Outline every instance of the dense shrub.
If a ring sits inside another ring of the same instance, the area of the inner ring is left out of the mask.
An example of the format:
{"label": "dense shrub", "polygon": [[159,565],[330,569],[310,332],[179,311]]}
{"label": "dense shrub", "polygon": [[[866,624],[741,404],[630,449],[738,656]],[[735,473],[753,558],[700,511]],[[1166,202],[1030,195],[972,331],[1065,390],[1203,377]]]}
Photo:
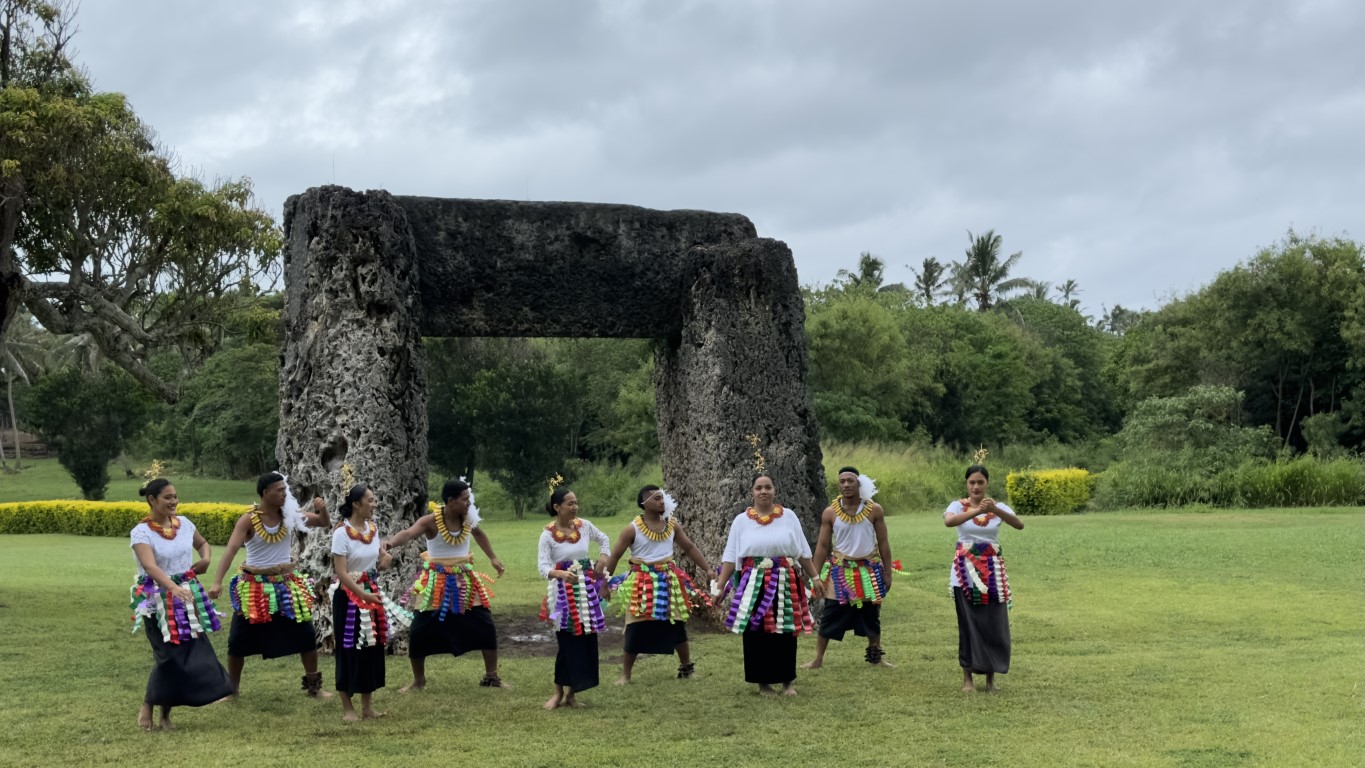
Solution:
{"label": "dense shrub", "polygon": [[[149,513],[145,502],[103,502],[68,500],[50,501],[20,502],[0,504],[0,534],[62,534],[92,536],[126,537],[134,526]],[[225,546],[236,520],[250,508],[239,504],[199,503],[179,504],[178,513],[189,518],[204,537],[213,545]]]}
{"label": "dense shrub", "polygon": [[1089,502],[1091,495],[1091,474],[1083,469],[1070,468],[1053,470],[1010,472],[1006,484],[1010,506],[1018,513],[1024,515],[1054,515],[1069,514],[1079,511]]}

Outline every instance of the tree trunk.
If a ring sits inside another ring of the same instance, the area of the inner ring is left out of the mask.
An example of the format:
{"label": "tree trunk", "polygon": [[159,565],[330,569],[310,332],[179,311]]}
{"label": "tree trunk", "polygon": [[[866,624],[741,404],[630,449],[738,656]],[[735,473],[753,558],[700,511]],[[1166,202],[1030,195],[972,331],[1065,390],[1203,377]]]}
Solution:
{"label": "tree trunk", "polygon": [[16,413],[12,393],[13,374],[7,374],[7,396],[11,425],[13,432],[14,442],[15,470],[21,469],[21,452]]}

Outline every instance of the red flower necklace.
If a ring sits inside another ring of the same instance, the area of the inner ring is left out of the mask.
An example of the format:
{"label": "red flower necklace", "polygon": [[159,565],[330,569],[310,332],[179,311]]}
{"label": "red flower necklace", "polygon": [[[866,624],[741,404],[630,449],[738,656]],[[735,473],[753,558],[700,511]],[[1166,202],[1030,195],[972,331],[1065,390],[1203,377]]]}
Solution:
{"label": "red flower necklace", "polygon": [[[984,527],[988,524],[990,520],[996,516],[992,511],[987,513],[974,516],[972,520],[978,527]],[[960,502],[964,510],[970,509],[969,499],[964,498]]]}
{"label": "red flower necklace", "polygon": [[178,516],[172,515],[169,524],[164,526],[155,522],[149,514],[140,521],[147,524],[150,529],[166,540],[174,540],[178,534],[181,523]]}
{"label": "red flower necklace", "polygon": [[746,512],[747,516],[762,526],[766,526],[772,523],[776,519],[780,518],[783,514],[783,509],[779,506],[775,506],[769,513],[760,515],[754,507],[748,508]]}
{"label": "red flower necklace", "polygon": [[553,523],[546,525],[545,530],[551,532],[554,540],[558,543],[577,543],[581,537],[581,527],[583,523],[582,519],[575,518],[573,522],[574,529],[571,533],[565,534]]}
{"label": "red flower necklace", "polygon": [[352,527],[349,521],[343,521],[343,525],[349,538],[364,545],[368,545],[373,541],[377,531],[377,526],[371,521],[366,521],[366,532],[362,534]]}

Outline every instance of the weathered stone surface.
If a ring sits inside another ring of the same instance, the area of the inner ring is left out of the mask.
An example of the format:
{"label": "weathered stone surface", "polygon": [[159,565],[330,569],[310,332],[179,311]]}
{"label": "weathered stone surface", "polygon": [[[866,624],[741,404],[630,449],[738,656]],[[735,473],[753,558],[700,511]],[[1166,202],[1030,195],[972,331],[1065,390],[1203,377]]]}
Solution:
{"label": "weathered stone surface", "polygon": [[686,293],[681,334],[658,344],[654,377],[661,457],[665,484],[679,501],[678,517],[707,557],[718,564],[730,521],[752,501],[750,487],[755,461],[747,435],[757,435],[781,505],[797,511],[812,542],[824,501],[825,486],[816,424],[805,386],[806,362],[803,303],[791,254],[784,243],[767,239],[753,239],[736,245],[695,248],[686,254]]}
{"label": "weathered stone surface", "polygon": [[[381,533],[387,536],[425,512],[427,467],[426,370],[417,321],[420,314],[415,253],[407,217],[386,191],[359,193],[341,187],[322,187],[291,198],[285,204],[285,345],[281,370],[280,421],[276,453],[282,467],[290,474],[291,488],[302,501],[321,494],[338,520],[338,508],[346,492],[342,466],[349,466],[356,482],[368,483],[378,497],[377,517]],[[331,577],[330,530],[311,531],[300,556],[306,570],[325,584]],[[415,568],[415,554],[408,552],[409,562],[383,576],[384,587],[394,593]],[[331,645],[330,605],[317,613],[319,636]]]}
{"label": "weathered stone surface", "polygon": [[697,211],[659,211],[624,205],[446,199],[398,196],[394,199],[409,214],[420,265],[419,281],[425,313],[420,327],[425,336],[529,336],[658,338],[679,333],[685,251],[693,246],[741,242],[756,237],[752,223],[745,216]]}
{"label": "weathered stone surface", "polygon": [[[300,499],[321,492],[335,510],[345,492],[341,468],[346,465],[380,497],[380,531],[388,536],[425,513],[427,473],[425,363],[419,336],[570,336],[658,338],[655,377],[659,434],[666,485],[680,502],[679,517],[713,564],[719,562],[730,521],[749,503],[754,452],[745,435],[757,434],[782,505],[797,511],[809,536],[826,499],[816,425],[805,387],[806,357],[803,304],[791,255],[784,243],[759,238],[744,216],[690,211],[653,211],[630,206],[433,199],[324,187],[290,198],[285,207],[286,341],[281,376],[281,415],[277,455]],[[310,534],[302,559],[315,576],[331,576],[325,531]],[[397,593],[415,568],[417,547],[405,547],[398,571],[383,578],[387,589]],[[324,605],[318,632],[330,639],[330,625]]]}

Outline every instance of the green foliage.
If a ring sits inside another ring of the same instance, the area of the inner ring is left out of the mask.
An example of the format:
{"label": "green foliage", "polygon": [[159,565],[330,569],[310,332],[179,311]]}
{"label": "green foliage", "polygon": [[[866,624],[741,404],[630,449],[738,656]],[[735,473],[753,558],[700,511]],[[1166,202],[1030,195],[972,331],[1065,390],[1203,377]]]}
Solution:
{"label": "green foliage", "polygon": [[276,467],[275,447],[278,424],[279,353],[277,347],[263,342],[225,350],[211,357],[187,384],[180,407],[186,415],[185,428],[189,431],[192,459],[196,468],[204,469],[215,475],[233,478],[250,478]]}
{"label": "green foliage", "polygon": [[[1246,392],[1244,407],[1249,424],[1269,426],[1284,445],[1300,451],[1308,446],[1302,422],[1315,413],[1352,412],[1365,384],[1365,255],[1359,243],[1338,238],[1302,237],[1291,231],[1282,243],[1223,273],[1202,290],[1151,313],[1124,336],[1118,355],[1119,379],[1131,404],[1153,396],[1170,397],[1196,385],[1229,386]],[[1352,450],[1365,446],[1365,424],[1350,420],[1340,440]]]}
{"label": "green foliage", "polygon": [[595,461],[651,461],[659,455],[654,400],[652,343],[646,340],[600,339],[545,339],[538,342],[552,363],[561,369],[574,388],[574,425],[570,434],[568,456]]}
{"label": "green foliage", "polygon": [[810,356],[808,380],[819,422],[829,436],[846,440],[908,440],[907,422],[925,419],[931,399],[941,393],[943,387],[934,381],[932,362],[926,351],[909,346],[893,310],[872,298],[856,295],[832,301],[818,302],[809,307],[806,327]]}
{"label": "green foliage", "polygon": [[19,286],[17,294],[0,293],[0,332],[12,319],[15,301],[22,301],[45,328],[56,334],[84,334],[110,359],[167,402],[178,399],[177,379],[156,376],[146,362],[157,350],[176,350],[190,369],[215,346],[221,322],[252,292],[240,289],[272,270],[281,246],[280,233],[271,216],[253,206],[250,180],[228,180],[211,185],[175,174],[172,161],[158,148],[152,130],[139,119],[122,94],[97,92],[83,72],[67,57],[75,27],[70,6],[7,0],[0,21],[5,42],[0,54],[0,200],[0,284]]}
{"label": "green foliage", "polygon": [[144,426],[151,409],[150,397],[129,375],[108,365],[99,374],[87,375],[75,368],[68,368],[45,376],[26,392],[26,415],[76,482],[86,499],[102,499],[109,480],[107,467]]}
{"label": "green foliage", "polygon": [[1009,502],[1017,513],[1025,515],[1058,515],[1075,513],[1084,508],[1090,499],[1093,480],[1090,474],[1082,469],[1071,468],[1050,470],[1013,472],[1008,474],[1006,484]]}
{"label": "green foliage", "polygon": [[[149,513],[146,502],[52,501],[29,502],[0,503],[0,534],[63,534],[85,536],[127,537],[131,529]],[[179,505],[178,513],[190,519],[209,543],[218,546],[225,545],[237,520],[246,510],[244,506],[215,503],[187,503]]]}
{"label": "green foliage", "polygon": [[572,428],[574,383],[562,370],[537,356],[495,368],[478,371],[469,392],[469,405],[479,430],[480,446],[493,475],[511,497],[518,518],[523,517],[526,510],[548,495],[547,479],[563,469],[567,442]]}

